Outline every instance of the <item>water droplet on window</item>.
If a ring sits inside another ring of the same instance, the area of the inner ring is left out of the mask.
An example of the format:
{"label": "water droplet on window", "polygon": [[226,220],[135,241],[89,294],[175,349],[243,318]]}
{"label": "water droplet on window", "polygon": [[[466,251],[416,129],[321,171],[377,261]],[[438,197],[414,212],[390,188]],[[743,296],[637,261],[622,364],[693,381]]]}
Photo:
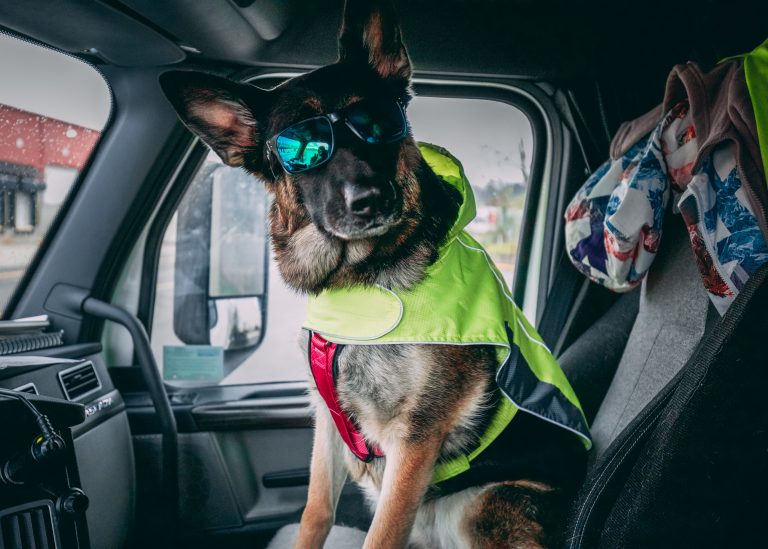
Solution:
{"label": "water droplet on window", "polygon": [[64,157],[69,157],[70,155],[70,150],[68,147],[64,147],[61,152]]}
{"label": "water droplet on window", "polygon": [[67,129],[65,133],[66,137],[71,138],[77,137],[78,133],[75,129],[70,127],[70,128]]}
{"label": "water droplet on window", "polygon": [[22,138],[17,138],[15,142],[16,146],[16,147],[20,149],[24,147],[25,143],[24,139]]}

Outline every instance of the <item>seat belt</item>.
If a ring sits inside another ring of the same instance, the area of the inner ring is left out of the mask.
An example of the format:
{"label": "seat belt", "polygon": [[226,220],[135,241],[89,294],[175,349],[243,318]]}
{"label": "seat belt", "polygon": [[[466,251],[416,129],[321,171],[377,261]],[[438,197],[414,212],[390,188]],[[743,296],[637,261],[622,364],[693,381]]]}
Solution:
{"label": "seat belt", "polygon": [[[540,316],[537,328],[543,339],[556,357],[561,351],[557,345],[562,343],[561,336],[569,314],[578,294],[589,285],[589,281],[571,265],[566,253],[563,253],[557,262],[554,279],[545,304]],[[587,176],[594,171],[586,146],[579,131],[581,127],[589,138],[592,150],[596,153],[598,149],[595,137],[590,131],[585,118],[572,91],[568,90],[564,94],[568,112],[561,112],[574,139],[581,153],[584,163]],[[574,117],[574,112],[578,118]]]}
{"label": "seat belt", "polygon": [[[581,137],[580,129],[582,128],[589,141],[591,151],[596,159],[601,156],[600,152],[603,148],[598,144],[598,140],[591,130],[584,114],[579,105],[575,95],[571,89],[566,92],[566,101],[570,111],[568,118],[570,119],[569,128],[572,132],[583,157],[586,169],[588,174],[594,173],[595,168],[590,161],[591,156],[588,152],[585,144]],[[607,145],[611,145],[609,136]],[[574,118],[573,114],[577,115]]]}
{"label": "seat belt", "polygon": [[552,287],[549,293],[537,327],[539,333],[554,355],[558,356],[560,351],[557,347],[568,316],[581,288],[589,284],[589,280],[572,266],[566,254],[563,253],[557,263],[556,272]]}

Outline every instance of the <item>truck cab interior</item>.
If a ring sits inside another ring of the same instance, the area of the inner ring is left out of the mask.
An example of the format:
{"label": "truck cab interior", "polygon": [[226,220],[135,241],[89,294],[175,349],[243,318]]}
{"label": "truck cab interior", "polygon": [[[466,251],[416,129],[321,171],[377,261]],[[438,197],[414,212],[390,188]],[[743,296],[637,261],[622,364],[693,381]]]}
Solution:
{"label": "truck cab interior", "polygon": [[[260,182],[222,163],[182,125],[160,89],[159,75],[174,68],[201,70],[267,88],[336,59],[341,0],[165,0],[30,0],[0,4],[0,403],[0,548],[239,547],[282,547],[306,505],[313,423],[304,364],[296,339],[306,302],[282,283],[271,253],[266,221],[269,198]],[[715,309],[701,280],[685,223],[669,209],[658,256],[637,289],[619,294],[585,278],[568,260],[564,213],[579,188],[609,157],[610,143],[622,122],[636,119],[663,101],[668,73],[677,64],[694,62],[706,73],[723,60],[752,51],[768,38],[765,5],[751,0],[612,2],[427,0],[395,3],[414,70],[414,99],[407,112],[415,138],[442,145],[463,161],[478,202],[478,216],[469,228],[494,258],[519,304],[561,363],[582,402],[594,439],[587,478],[571,509],[566,528],[567,547],[750,546],[761,542],[768,483],[768,415],[763,404],[767,373],[764,347],[768,298],[765,267],[754,272],[725,313]],[[361,493],[351,484],[344,488],[328,547],[359,547],[371,519]]]}

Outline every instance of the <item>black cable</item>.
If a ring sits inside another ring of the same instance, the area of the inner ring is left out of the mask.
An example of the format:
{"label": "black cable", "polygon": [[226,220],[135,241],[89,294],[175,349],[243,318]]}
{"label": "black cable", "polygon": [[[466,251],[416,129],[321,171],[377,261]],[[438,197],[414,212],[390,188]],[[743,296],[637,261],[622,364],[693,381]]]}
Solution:
{"label": "black cable", "polygon": [[58,436],[55,431],[47,416],[41,413],[29,400],[23,393],[3,388],[0,388],[0,396],[7,398],[15,399],[22,402],[32,413],[35,416],[37,424],[40,429],[43,436],[47,438]]}
{"label": "black cable", "polygon": [[4,396],[4,397],[18,400],[28,407],[31,412],[37,417],[41,416],[42,414],[22,393],[4,388],[0,388],[0,396]]}
{"label": "black cable", "polygon": [[36,436],[29,448],[5,461],[0,472],[0,480],[9,484],[22,485],[34,477],[34,471],[44,463],[52,463],[59,458],[66,447],[64,440],[55,431],[48,417],[37,409],[24,393],[6,389],[0,387],[0,397],[17,400],[23,403],[35,417],[37,425],[40,430],[40,435]]}

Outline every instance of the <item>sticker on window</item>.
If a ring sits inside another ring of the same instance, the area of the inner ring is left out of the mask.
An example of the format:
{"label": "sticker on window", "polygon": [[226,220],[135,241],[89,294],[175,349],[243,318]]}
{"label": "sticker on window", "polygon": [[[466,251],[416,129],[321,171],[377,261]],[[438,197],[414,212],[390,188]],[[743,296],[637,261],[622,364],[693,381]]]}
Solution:
{"label": "sticker on window", "polygon": [[185,346],[163,346],[163,376],[165,380],[174,381],[211,381],[218,382],[224,376],[224,356],[222,347],[202,345],[189,345]]}

